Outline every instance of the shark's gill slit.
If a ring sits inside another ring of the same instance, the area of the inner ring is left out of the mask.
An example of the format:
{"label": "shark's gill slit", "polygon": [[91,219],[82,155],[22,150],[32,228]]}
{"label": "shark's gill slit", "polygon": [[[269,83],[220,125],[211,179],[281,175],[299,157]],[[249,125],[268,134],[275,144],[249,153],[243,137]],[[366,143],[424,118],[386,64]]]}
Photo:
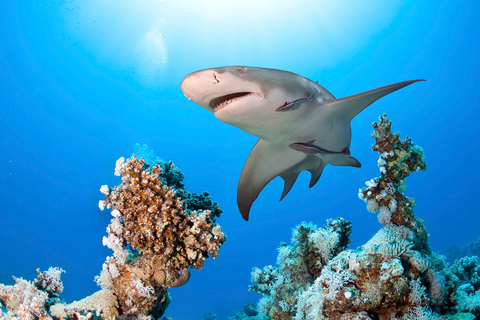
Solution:
{"label": "shark's gill slit", "polygon": [[215,111],[216,111],[237,100],[253,94],[255,94],[251,92],[236,92],[238,93],[234,93],[219,97],[216,98],[210,101],[209,106]]}

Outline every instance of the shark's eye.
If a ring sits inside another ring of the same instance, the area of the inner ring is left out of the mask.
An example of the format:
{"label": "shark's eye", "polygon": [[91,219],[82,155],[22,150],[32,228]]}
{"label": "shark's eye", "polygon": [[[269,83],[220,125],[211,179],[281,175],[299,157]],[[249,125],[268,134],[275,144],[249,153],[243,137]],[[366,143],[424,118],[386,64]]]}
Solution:
{"label": "shark's eye", "polygon": [[245,72],[245,68],[238,68],[238,72],[241,74],[244,74]]}

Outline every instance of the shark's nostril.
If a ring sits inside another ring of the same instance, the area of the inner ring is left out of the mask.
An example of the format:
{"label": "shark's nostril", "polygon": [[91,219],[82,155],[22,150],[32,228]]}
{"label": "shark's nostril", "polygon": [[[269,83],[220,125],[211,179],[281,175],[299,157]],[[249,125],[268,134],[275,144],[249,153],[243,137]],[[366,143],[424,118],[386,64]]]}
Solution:
{"label": "shark's nostril", "polygon": [[220,82],[217,78],[216,74],[214,73],[213,72],[213,77],[215,81],[214,80],[213,84],[219,83]]}

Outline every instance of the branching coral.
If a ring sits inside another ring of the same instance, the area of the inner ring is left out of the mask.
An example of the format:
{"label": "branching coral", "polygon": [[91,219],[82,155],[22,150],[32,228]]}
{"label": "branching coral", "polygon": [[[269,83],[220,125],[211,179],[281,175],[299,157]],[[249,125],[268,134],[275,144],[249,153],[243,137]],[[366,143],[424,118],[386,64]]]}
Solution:
{"label": "branching coral", "polygon": [[[414,206],[414,200],[404,195],[406,187],[404,181],[407,176],[412,172],[417,172],[421,170],[426,170],[425,158],[423,150],[419,146],[415,145],[411,139],[407,137],[400,141],[400,133],[391,134],[391,123],[385,114],[379,118],[380,122],[372,124],[375,129],[372,135],[377,142],[372,146],[372,150],[380,153],[378,164],[380,168],[381,176],[366,182],[367,187],[359,190],[359,198],[363,200],[367,203],[367,210],[374,213],[378,212],[378,219],[380,223],[385,224],[392,223],[398,225],[404,225],[413,229],[423,243],[427,244],[427,234],[422,220],[415,216],[412,210]],[[429,251],[428,247],[422,249]]]}
{"label": "branching coral", "polygon": [[49,298],[57,297],[63,290],[63,284],[61,280],[61,274],[66,271],[61,268],[57,268],[51,267],[46,271],[41,271],[37,268],[36,273],[37,271],[37,277],[34,282],[35,287],[40,290],[44,291],[48,294]]}
{"label": "branching coral", "polygon": [[[251,289],[264,295],[258,306],[261,315],[270,319],[293,319],[298,320],[345,319],[440,319],[442,314],[451,314],[458,310],[469,311],[463,305],[476,299],[473,286],[468,290],[454,294],[459,279],[446,269],[442,258],[431,252],[427,239],[427,234],[423,221],[413,213],[413,199],[404,196],[405,187],[404,180],[412,171],[426,170],[423,151],[408,138],[400,142],[399,135],[390,133],[391,123],[385,115],[374,126],[375,130],[372,135],[376,141],[372,149],[381,153],[378,163],[382,175],[367,182],[367,187],[359,190],[359,197],[367,203],[367,210],[378,213],[379,222],[384,225],[366,244],[354,250],[345,250],[348,238],[350,231],[343,233],[331,228],[317,229],[314,225],[305,223],[294,229],[291,246],[282,243],[279,247],[278,268],[254,269]],[[335,224],[346,226],[342,219],[337,219]],[[290,288],[285,294],[284,287]],[[351,230],[349,225],[345,230]],[[343,234],[348,237],[338,237]]]}
{"label": "branching coral", "polygon": [[292,232],[292,245],[281,243],[278,248],[277,267],[269,266],[265,267],[261,270],[257,268],[252,269],[252,284],[249,290],[258,292],[265,295],[258,307],[261,316],[276,319],[291,319],[295,315],[298,301],[298,296],[311,285],[322,269],[332,258],[347,247],[350,242],[349,237],[351,230],[351,223],[341,218],[333,220],[329,219],[323,228],[319,228],[315,225],[310,223],[303,223],[297,226]]}
{"label": "branching coral", "polygon": [[129,159],[120,158],[116,165],[115,174],[122,176],[122,184],[112,189],[102,185],[101,191],[108,199],[100,202],[100,208],[112,208],[113,219],[107,230],[109,236],[104,238],[104,244],[114,250],[114,258],[108,258],[97,281],[104,289],[113,289],[118,298],[122,314],[130,316],[149,313],[158,303],[165,302],[166,288],[179,286],[188,281],[190,275],[188,268],[201,269],[208,256],[217,257],[219,248],[227,238],[215,219],[222,212],[206,193],[199,196],[185,191],[182,182],[184,176],[172,163],[158,160],[154,166],[146,164],[143,158],[139,159],[134,155]]}

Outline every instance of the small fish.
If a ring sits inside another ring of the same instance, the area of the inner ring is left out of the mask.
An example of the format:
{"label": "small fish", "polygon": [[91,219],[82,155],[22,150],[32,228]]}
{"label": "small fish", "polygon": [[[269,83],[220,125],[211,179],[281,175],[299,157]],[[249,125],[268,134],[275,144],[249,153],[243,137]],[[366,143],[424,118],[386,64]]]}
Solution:
{"label": "small fish", "polygon": [[297,102],[304,100],[312,101],[312,98],[310,97],[308,98],[302,98],[289,102],[286,101],[284,104],[276,109],[274,110],[277,111],[283,111],[288,110],[294,106]]}
{"label": "small fish", "polygon": [[293,149],[304,153],[308,155],[313,155],[318,153],[327,154],[340,154],[349,156],[350,154],[349,148],[346,146],[339,151],[332,151],[324,149],[316,145],[314,145],[315,140],[311,140],[306,143],[299,142],[290,144],[289,147]]}

